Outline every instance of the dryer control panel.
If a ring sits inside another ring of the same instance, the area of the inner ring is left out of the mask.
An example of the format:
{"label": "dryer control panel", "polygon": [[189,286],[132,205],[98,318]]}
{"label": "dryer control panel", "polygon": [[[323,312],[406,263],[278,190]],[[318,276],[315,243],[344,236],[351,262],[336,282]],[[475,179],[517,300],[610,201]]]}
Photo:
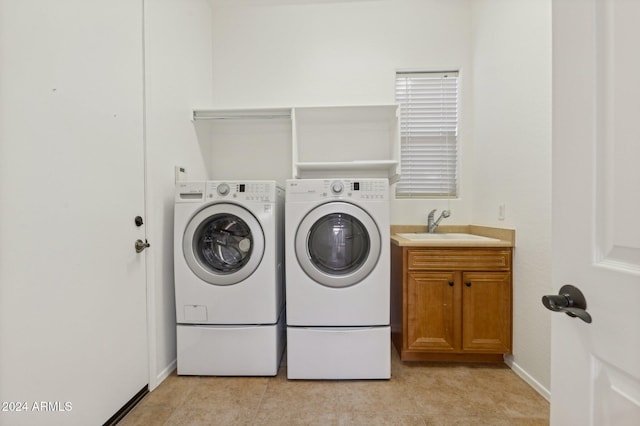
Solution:
{"label": "dryer control panel", "polygon": [[291,202],[296,201],[313,201],[325,199],[339,199],[365,201],[387,201],[389,198],[389,184],[387,179],[378,179],[370,178],[368,179],[291,179],[287,181],[287,201]]}

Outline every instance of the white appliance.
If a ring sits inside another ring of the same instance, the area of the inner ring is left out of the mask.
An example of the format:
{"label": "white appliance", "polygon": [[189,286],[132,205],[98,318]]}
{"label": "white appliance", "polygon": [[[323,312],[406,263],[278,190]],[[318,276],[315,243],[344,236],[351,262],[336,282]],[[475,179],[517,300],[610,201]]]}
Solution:
{"label": "white appliance", "polygon": [[390,279],[389,230],[390,226],[389,185],[387,179],[302,179],[286,181],[286,228],[285,232],[287,313],[287,373],[289,379],[385,379],[390,377]]}
{"label": "white appliance", "polygon": [[285,339],[284,304],[284,255],[283,236],[284,214],[284,189],[272,181],[198,182],[179,182],[176,187],[174,228],[174,266],[177,333],[177,370],[179,375],[214,375],[259,376],[276,375],[284,349]]}

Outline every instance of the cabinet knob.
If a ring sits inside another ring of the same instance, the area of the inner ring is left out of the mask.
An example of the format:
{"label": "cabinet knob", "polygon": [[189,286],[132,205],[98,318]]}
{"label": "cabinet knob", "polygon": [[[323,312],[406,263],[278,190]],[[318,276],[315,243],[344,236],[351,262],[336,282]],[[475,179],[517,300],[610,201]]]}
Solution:
{"label": "cabinet knob", "polygon": [[467,282],[464,284],[468,287],[471,287],[472,283],[471,282]]}
{"label": "cabinet knob", "polygon": [[448,283],[450,287],[453,287],[454,286],[454,282],[450,282]]}

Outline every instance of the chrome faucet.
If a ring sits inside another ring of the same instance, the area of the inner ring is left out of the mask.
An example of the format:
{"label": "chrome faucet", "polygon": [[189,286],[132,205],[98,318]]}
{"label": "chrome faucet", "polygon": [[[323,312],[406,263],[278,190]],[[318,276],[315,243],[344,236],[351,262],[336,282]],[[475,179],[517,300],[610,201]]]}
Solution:
{"label": "chrome faucet", "polygon": [[435,219],[434,221],[434,216],[437,209],[433,209],[428,215],[428,233],[434,233],[437,228],[439,225],[440,221],[444,218],[448,218],[450,215],[450,210],[443,210],[441,214],[436,221]]}

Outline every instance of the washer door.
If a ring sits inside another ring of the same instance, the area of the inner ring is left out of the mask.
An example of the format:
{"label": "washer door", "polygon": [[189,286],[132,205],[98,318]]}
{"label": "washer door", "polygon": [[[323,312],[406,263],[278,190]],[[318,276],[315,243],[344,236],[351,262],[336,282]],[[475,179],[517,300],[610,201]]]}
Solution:
{"label": "washer door", "polygon": [[329,287],[340,288],[352,286],[366,278],[376,265],[380,256],[381,248],[381,237],[377,225],[367,212],[355,205],[343,202],[331,202],[317,207],[305,216],[298,228],[295,239],[296,256],[300,265],[307,275],[318,283]]}
{"label": "washer door", "polygon": [[183,251],[186,261],[193,273],[206,282],[216,285],[230,285],[238,283],[250,276],[260,264],[264,251],[264,234],[258,221],[249,211],[235,204],[222,203],[209,206],[200,211],[190,220],[183,237]]}

